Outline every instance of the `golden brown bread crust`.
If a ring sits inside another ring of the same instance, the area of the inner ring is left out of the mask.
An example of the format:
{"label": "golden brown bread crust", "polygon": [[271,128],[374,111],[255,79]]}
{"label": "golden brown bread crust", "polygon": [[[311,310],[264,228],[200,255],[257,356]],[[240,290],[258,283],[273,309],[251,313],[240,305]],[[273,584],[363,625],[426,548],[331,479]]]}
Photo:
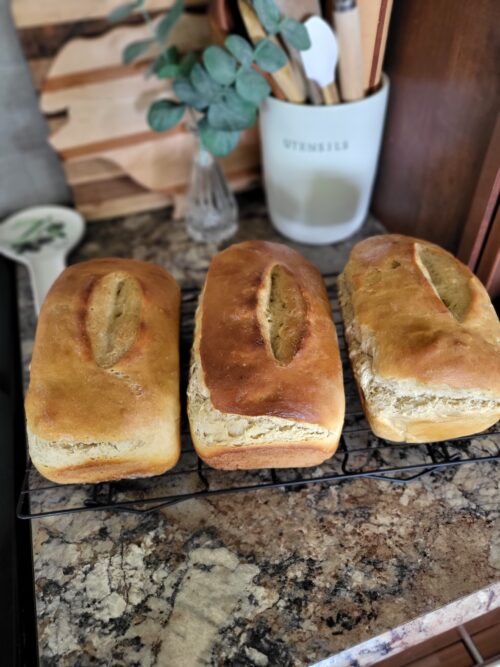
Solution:
{"label": "golden brown bread crust", "polygon": [[136,456],[129,455],[125,458],[109,460],[103,462],[93,461],[73,466],[68,466],[56,468],[38,463],[34,465],[40,473],[49,480],[62,484],[70,484],[93,483],[134,478],[149,477],[162,474],[167,470],[175,466],[179,458],[179,452],[174,448],[168,457],[164,455],[155,459],[148,457],[146,461],[144,455]]}
{"label": "golden brown bread crust", "polygon": [[321,275],[298,253],[282,245],[259,241],[252,241],[233,246],[218,255],[211,263],[197,313],[188,396],[188,411],[192,437],[198,455],[212,467],[226,469],[248,469],[278,467],[301,467],[318,465],[331,456],[337,448],[344,419],[344,396],[340,355],[329,302]]}
{"label": "golden brown bread crust", "polygon": [[144,262],[111,258],[104,258],[76,264],[66,269],[51,288],[42,307],[36,333],[26,405],[27,423],[33,462],[44,475],[55,481],[68,482],[94,482],[123,477],[157,475],[176,464],[180,450],[179,364],[178,347],[180,292],[175,280],[161,267]]}
{"label": "golden brown bread crust", "polygon": [[435,415],[432,419],[422,419],[417,416],[409,418],[403,416],[378,414],[375,410],[371,409],[370,402],[366,400],[363,390],[359,381],[359,374],[354,372],[357,387],[365,414],[372,430],[378,437],[395,442],[419,443],[426,442],[437,442],[479,433],[492,426],[497,420],[500,415],[482,414],[475,415],[466,409],[462,415],[448,416]]}
{"label": "golden brown bread crust", "polygon": [[[344,402],[341,364],[335,328],[331,315],[331,308],[322,278],[317,269],[295,251],[281,244],[259,241],[249,241],[232,246],[217,255],[210,265],[203,294],[200,354],[204,377],[213,406],[222,412],[253,416],[266,415],[317,424],[334,431],[343,418]],[[270,272],[277,265],[282,265],[295,278],[306,305],[306,325],[297,350],[290,363],[285,365],[278,364],[263,333],[257,312],[259,295]]]}
{"label": "golden brown bread crust", "polygon": [[430,420],[401,420],[398,424],[397,420],[387,421],[366,411],[367,417],[373,432],[379,437],[394,442],[421,443],[438,442],[480,433],[495,424],[498,417],[477,416],[466,414],[461,418],[447,419],[442,421]]}
{"label": "golden brown bread crust", "polygon": [[273,443],[269,442],[265,444],[229,447],[224,445],[207,446],[192,432],[193,440],[197,453],[203,461],[215,469],[230,470],[242,470],[276,468],[287,468],[310,467],[320,465],[334,454],[338,446],[341,428],[329,443],[319,443],[315,442],[309,443],[287,442]]}
{"label": "golden brown bread crust", "polygon": [[[356,245],[339,280],[339,291],[350,355],[357,384],[370,425],[377,435],[391,440],[412,442],[435,441],[476,433],[494,424],[500,415],[500,324],[485,289],[469,269],[447,252],[431,243],[399,235],[384,235],[367,239]],[[423,403],[434,401],[434,408],[423,409],[417,405],[413,415],[387,411],[366,392],[368,361],[372,375],[383,389],[399,392],[401,404],[418,396]],[[360,362],[363,351],[365,366]],[[440,270],[444,280],[440,285]]]}

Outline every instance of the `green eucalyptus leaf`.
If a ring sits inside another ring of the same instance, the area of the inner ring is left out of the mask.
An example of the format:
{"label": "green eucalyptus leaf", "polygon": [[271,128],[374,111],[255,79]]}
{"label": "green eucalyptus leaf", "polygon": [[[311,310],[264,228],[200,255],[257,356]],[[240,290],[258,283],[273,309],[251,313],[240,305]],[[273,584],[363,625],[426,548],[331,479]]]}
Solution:
{"label": "green eucalyptus leaf", "polygon": [[149,110],[147,118],[149,126],[156,132],[163,132],[172,128],[180,121],[184,114],[185,110],[185,105],[176,103],[169,100],[158,100],[152,104]]}
{"label": "green eucalyptus leaf", "polygon": [[168,79],[177,77],[180,73],[180,65],[172,63],[174,64],[167,64],[159,71],[156,74],[159,79]]}
{"label": "green eucalyptus leaf", "polygon": [[142,0],[137,1],[118,6],[109,13],[107,20],[112,23],[116,23],[121,21],[126,18],[130,15],[142,4]]}
{"label": "green eucalyptus leaf", "polygon": [[298,50],[306,50],[311,47],[311,43],[308,32],[303,24],[289,17],[285,17],[281,22],[279,28],[281,34],[286,41],[292,46]]}
{"label": "green eucalyptus leaf", "polygon": [[189,76],[190,72],[197,61],[197,56],[195,52],[190,52],[183,56],[179,64],[179,72],[183,77]]}
{"label": "green eucalyptus leaf", "polygon": [[179,62],[178,64],[179,54],[177,48],[173,46],[167,49],[160,54],[153,63],[152,70],[159,78],[170,78],[176,76],[179,72]]}
{"label": "green eucalyptus leaf", "polygon": [[166,39],[172,28],[182,15],[184,8],[184,4],[183,0],[177,0],[165,16],[161,19],[156,28],[156,35],[158,40],[163,43]]}
{"label": "green eucalyptus leaf", "polygon": [[212,45],[205,49],[203,53],[203,63],[210,76],[218,83],[225,86],[232,84],[235,80],[237,65],[235,58],[219,46]]}
{"label": "green eucalyptus leaf", "polygon": [[154,42],[154,39],[148,39],[146,40],[132,42],[126,46],[122,54],[122,59],[123,63],[127,65],[131,63],[147,51]]}
{"label": "green eucalyptus leaf", "polygon": [[214,101],[222,96],[223,88],[215,81],[214,81],[205,68],[197,62],[193,67],[190,73],[190,81],[199,94],[210,101]]}
{"label": "green eucalyptus leaf", "polygon": [[274,72],[285,66],[287,62],[286,54],[282,48],[268,39],[261,39],[258,43],[254,51],[254,56],[256,63],[260,66],[262,70],[269,72]]}
{"label": "green eucalyptus leaf", "polygon": [[193,86],[187,78],[180,77],[175,79],[173,83],[173,90],[177,98],[186,105],[200,111],[208,107],[209,103]]}
{"label": "green eucalyptus leaf", "polygon": [[224,45],[232,55],[244,66],[250,66],[253,60],[253,49],[250,43],[244,38],[238,35],[232,34],[226,38]]}
{"label": "green eucalyptus leaf", "polygon": [[271,89],[265,78],[258,72],[251,68],[242,68],[239,71],[236,80],[236,90],[240,97],[249,102],[257,106],[270,94]]}
{"label": "green eucalyptus leaf", "polygon": [[253,3],[254,8],[261,22],[267,33],[274,34],[278,31],[281,18],[281,13],[274,0],[254,0]]}
{"label": "green eucalyptus leaf", "polygon": [[215,129],[209,125],[206,119],[202,119],[198,124],[199,135],[202,142],[203,146],[215,156],[222,157],[227,155],[232,152],[238,143],[240,136],[240,132],[236,131],[227,131]]}
{"label": "green eucalyptus leaf", "polygon": [[207,117],[209,123],[211,127],[218,130],[233,131],[242,130],[251,126],[256,122],[256,106],[240,97],[231,87],[224,92],[223,98],[209,105]]}

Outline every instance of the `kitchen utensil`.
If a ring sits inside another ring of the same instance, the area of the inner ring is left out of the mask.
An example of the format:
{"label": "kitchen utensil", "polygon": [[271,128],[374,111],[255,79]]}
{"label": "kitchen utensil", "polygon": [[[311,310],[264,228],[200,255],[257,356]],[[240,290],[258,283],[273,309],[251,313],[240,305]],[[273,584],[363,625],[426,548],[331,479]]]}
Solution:
{"label": "kitchen utensil", "polygon": [[234,28],[234,21],[227,0],[210,0],[207,13],[209,21],[213,39],[218,45],[223,45],[224,41],[227,36]]}
{"label": "kitchen utensil", "polygon": [[38,314],[44,299],[54,281],[65,267],[65,259],[68,253],[80,240],[84,231],[85,223],[81,215],[72,209],[55,206],[41,206],[26,209],[7,218],[0,226],[0,252],[12,260],[20,262],[27,266],[34,295],[36,313]]}
{"label": "kitchen utensil", "polygon": [[[321,6],[319,0],[277,0],[276,3],[282,13],[287,16],[301,22],[312,16],[321,16]],[[300,53],[297,49],[286,43],[286,47],[291,59],[305,81],[306,85],[307,95],[311,102],[316,105],[325,103],[319,87],[315,82],[307,78],[304,71]]]}
{"label": "kitchen utensil", "polygon": [[291,61],[304,82],[307,95],[312,104],[319,105],[324,103],[324,99],[320,88],[316,82],[308,78],[305,72],[299,51],[285,41],[285,46],[291,60]]}
{"label": "kitchen utensil", "polygon": [[[366,92],[371,92],[377,89],[380,83],[382,67],[386,47],[389,23],[393,4],[393,0],[357,0],[361,29],[361,35],[363,58],[363,85]],[[328,21],[333,21],[333,12],[334,0],[327,0],[325,4],[325,16]]]}
{"label": "kitchen utensil", "polygon": [[380,85],[382,65],[384,58],[393,0],[358,0],[358,6],[360,19],[362,44],[364,63],[363,83],[365,90],[371,91],[376,89]]}
{"label": "kitchen utensil", "polygon": [[307,86],[308,97],[313,105],[321,105],[325,103],[325,99],[324,98],[320,86],[314,81],[309,79],[308,80],[304,72],[304,77],[306,78]]}
{"label": "kitchen utensil", "polygon": [[323,97],[326,104],[336,104],[339,100],[334,81],[338,55],[338,49],[335,35],[330,25],[320,17],[314,15],[304,23],[310,37],[311,45],[309,49],[300,52],[302,61],[307,78],[315,82],[320,86]]}
{"label": "kitchen utensil", "polygon": [[[269,74],[272,79],[283,93],[288,101],[299,103],[303,103],[306,98],[306,89],[304,79],[300,76],[300,72],[293,66],[292,62],[288,61],[284,67],[277,71]],[[272,36],[267,35],[259,20],[258,16],[252,6],[245,0],[238,0],[238,5],[242,19],[250,39],[255,44],[266,37],[278,45],[279,45],[277,38]]]}
{"label": "kitchen utensil", "polygon": [[341,98],[345,101],[355,101],[364,97],[363,69],[363,57],[360,22],[356,0],[334,0],[334,26],[337,34],[339,53],[339,78]]}

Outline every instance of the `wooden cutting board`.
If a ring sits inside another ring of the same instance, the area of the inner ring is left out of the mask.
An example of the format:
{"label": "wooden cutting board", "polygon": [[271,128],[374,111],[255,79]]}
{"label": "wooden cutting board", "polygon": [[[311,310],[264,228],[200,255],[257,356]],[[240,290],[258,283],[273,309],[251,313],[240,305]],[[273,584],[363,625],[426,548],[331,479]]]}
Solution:
{"label": "wooden cutting board", "polygon": [[[54,21],[54,25],[44,25],[29,0],[13,0],[12,7],[28,57],[35,86],[40,93],[40,105],[48,120],[50,131],[49,141],[61,157],[76,204],[87,219],[99,219],[165,206],[174,202],[180,214],[182,207],[182,194],[186,189],[195,141],[183,125],[163,135],[152,132],[146,123],[146,113],[150,103],[160,95],[170,95],[166,82],[144,76],[148,63],[156,56],[153,49],[137,64],[123,67],[121,60],[122,49],[130,42],[148,38],[148,27],[132,18],[125,26],[110,26],[104,18],[119,2],[59,0],[44,0],[49,18]],[[236,151],[222,162],[233,187],[241,188],[255,183],[259,173],[258,135],[254,131],[247,133]],[[193,13],[182,16],[170,41],[181,50],[203,48],[210,40],[209,25],[204,14]],[[151,10],[162,10],[171,5],[173,0],[155,0],[148,5]],[[81,36],[67,41],[64,33],[71,25],[71,33]],[[91,20],[72,22],[82,16],[90,16]],[[198,5],[203,3],[195,1],[187,4]]]}
{"label": "wooden cutting board", "polygon": [[[95,19],[105,19],[114,8],[121,4],[126,4],[121,0],[11,0],[11,6],[14,22],[17,28],[21,29],[56,24],[77,22]],[[173,5],[174,0],[147,0],[146,6],[150,12],[166,10]],[[185,6],[202,6],[206,4],[206,0],[185,0]]]}
{"label": "wooden cutting board", "polygon": [[320,0],[276,0],[276,4],[282,13],[283,14],[301,22],[310,17],[311,16],[322,16]]}

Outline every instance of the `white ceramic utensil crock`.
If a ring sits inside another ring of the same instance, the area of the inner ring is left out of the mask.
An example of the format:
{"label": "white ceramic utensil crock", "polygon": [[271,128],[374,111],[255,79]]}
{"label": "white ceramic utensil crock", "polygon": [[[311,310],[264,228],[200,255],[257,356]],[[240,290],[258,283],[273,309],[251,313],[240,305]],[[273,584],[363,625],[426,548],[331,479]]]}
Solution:
{"label": "white ceramic utensil crock", "polygon": [[294,104],[269,97],[262,105],[260,120],[264,181],[271,221],[281,233],[296,241],[311,244],[325,244],[343,240],[356,232],[361,226],[367,215],[376,171],[382,136],[389,89],[389,79],[384,75],[382,87],[375,93],[357,102],[320,106]]}

